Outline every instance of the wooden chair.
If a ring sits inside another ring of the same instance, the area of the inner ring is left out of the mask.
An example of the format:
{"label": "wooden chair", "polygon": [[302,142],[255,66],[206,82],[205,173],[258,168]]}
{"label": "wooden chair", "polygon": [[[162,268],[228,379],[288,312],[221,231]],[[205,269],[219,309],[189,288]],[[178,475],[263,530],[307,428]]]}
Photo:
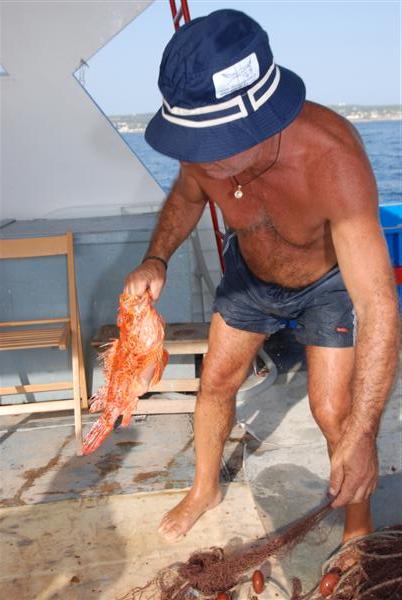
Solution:
{"label": "wooden chair", "polygon": [[0,240],[0,259],[22,259],[26,258],[65,255],[69,309],[66,317],[18,321],[0,322],[0,351],[6,351],[41,348],[57,348],[65,351],[71,344],[72,366],[72,381],[0,387],[0,395],[8,395],[73,389],[73,399],[0,405],[0,415],[5,415],[54,411],[73,409],[77,454],[81,454],[82,437],[81,432],[81,407],[88,407],[80,323],[75,277],[73,245],[73,234],[69,232],[63,235],[47,237]]}

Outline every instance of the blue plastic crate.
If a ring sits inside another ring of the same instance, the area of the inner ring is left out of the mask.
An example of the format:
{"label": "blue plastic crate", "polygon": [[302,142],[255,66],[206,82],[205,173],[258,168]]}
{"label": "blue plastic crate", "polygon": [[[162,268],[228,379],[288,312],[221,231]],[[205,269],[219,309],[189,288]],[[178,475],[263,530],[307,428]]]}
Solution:
{"label": "blue plastic crate", "polygon": [[380,207],[380,219],[388,246],[393,266],[397,267],[402,266],[402,201],[401,203],[381,204]]}
{"label": "blue plastic crate", "polygon": [[[401,203],[381,204],[380,207],[380,220],[383,227],[385,237],[388,247],[392,263],[394,267],[402,267],[402,201]],[[400,310],[402,313],[402,285],[398,285],[398,289]]]}
{"label": "blue plastic crate", "polygon": [[380,220],[383,227],[385,236],[388,246],[393,266],[402,266],[402,203],[397,204],[384,204],[380,205]]}

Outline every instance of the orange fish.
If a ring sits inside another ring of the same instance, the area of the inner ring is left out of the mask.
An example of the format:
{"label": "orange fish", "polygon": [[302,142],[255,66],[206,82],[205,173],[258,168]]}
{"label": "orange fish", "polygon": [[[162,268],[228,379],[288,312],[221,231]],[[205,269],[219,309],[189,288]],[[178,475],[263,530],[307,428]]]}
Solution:
{"label": "orange fish", "polygon": [[102,357],[106,385],[101,387],[93,397],[90,408],[90,413],[102,410],[102,414],[85,437],[83,445],[83,454],[88,454],[97,449],[112,430],[117,418],[122,417],[121,426],[128,426],[139,397],[146,393],[151,385],[155,384],[160,380],[168,360],[168,352],[163,348],[164,332],[164,321],[153,306],[150,293],[147,289],[143,296],[136,296],[123,293],[120,297],[119,309],[117,322],[120,332],[119,339],[114,339]]}

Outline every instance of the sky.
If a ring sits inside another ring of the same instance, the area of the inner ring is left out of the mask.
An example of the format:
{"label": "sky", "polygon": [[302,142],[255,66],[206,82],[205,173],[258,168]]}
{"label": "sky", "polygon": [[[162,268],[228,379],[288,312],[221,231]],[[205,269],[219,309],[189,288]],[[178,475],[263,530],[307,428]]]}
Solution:
{"label": "sky", "polygon": [[[325,105],[344,103],[349,104],[401,104],[401,29],[402,1],[375,1],[326,1],[210,0],[188,0],[191,16],[195,18],[222,8],[232,8],[244,11],[260,23],[267,32],[276,63],[292,69],[304,79],[307,90],[307,98]],[[168,0],[156,0],[88,61],[85,77],[85,85],[88,92],[107,115],[153,112],[159,108],[161,96],[157,86],[159,67],[163,49],[174,32]]]}

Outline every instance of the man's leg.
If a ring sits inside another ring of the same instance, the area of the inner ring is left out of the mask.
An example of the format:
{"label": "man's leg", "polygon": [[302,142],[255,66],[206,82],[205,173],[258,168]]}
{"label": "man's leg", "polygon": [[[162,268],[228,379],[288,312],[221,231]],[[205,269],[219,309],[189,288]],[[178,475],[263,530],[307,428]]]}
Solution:
{"label": "man's leg", "polygon": [[246,377],[251,363],[266,336],[236,329],[227,325],[219,313],[214,313],[210,327],[208,351],[203,362],[200,389],[197,399],[194,418],[196,463],[195,477],[192,488],[183,500],[163,517],[159,530],[168,540],[176,540],[187,532],[203,512],[217,505],[221,500],[221,493],[219,485],[219,476],[221,460],[224,445],[233,425],[235,414],[235,395]]}
{"label": "man's leg", "polygon": [[[312,413],[327,441],[328,451],[330,456],[340,438],[351,408],[351,383],[354,361],[354,348],[330,348],[314,346],[306,347],[308,366],[308,391]],[[373,531],[373,527],[370,510],[370,500],[361,503],[348,505],[345,510],[344,542],[353,537],[364,535]]]}

